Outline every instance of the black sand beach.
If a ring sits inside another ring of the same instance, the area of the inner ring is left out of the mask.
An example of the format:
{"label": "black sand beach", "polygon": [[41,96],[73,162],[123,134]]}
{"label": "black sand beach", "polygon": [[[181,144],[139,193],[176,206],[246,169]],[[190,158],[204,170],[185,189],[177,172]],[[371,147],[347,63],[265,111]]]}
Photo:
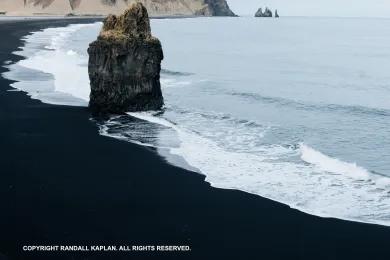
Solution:
{"label": "black sand beach", "polygon": [[[272,201],[238,191],[214,189],[204,182],[204,177],[169,165],[152,150],[132,144],[100,136],[94,123],[90,121],[90,112],[84,108],[47,105],[32,99],[22,92],[10,91],[10,81],[0,77],[0,259],[213,259],[355,259],[390,259],[390,228],[311,216]],[[15,61],[21,58],[10,53],[22,45],[20,38],[30,32],[50,26],[63,26],[70,23],[91,21],[89,20],[0,21],[0,65],[9,60]],[[192,249],[188,252],[53,252],[24,252],[22,247],[27,245],[142,245],[188,245]],[[7,69],[0,67],[0,74]]]}

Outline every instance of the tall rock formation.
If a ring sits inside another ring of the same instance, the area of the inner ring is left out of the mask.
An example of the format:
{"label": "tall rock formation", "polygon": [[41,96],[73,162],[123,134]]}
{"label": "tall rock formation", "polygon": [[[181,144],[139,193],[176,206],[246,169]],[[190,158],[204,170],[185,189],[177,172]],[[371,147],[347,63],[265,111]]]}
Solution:
{"label": "tall rock formation", "polygon": [[101,32],[97,40],[90,44],[88,51],[89,55],[89,74],[91,85],[90,101],[89,106],[95,114],[120,113],[131,111],[156,110],[161,108],[163,104],[163,99],[161,91],[160,80],[161,62],[163,58],[163,53],[160,41],[152,36],[147,9],[140,3],[134,3],[120,16],[110,15],[104,20],[104,24]]}
{"label": "tall rock formation", "polygon": [[255,13],[255,17],[273,17],[273,14],[271,10],[270,10],[267,6],[265,10],[263,13],[262,8],[259,8],[257,12]]}
{"label": "tall rock formation", "polygon": [[96,15],[121,14],[130,5],[135,2],[141,2],[147,9],[150,15],[155,16],[172,16],[176,15],[189,16],[197,15],[208,16],[235,16],[227,4],[226,0],[0,0],[0,10],[6,12],[10,15],[64,15],[68,14],[79,15]]}
{"label": "tall rock formation", "polygon": [[262,8],[259,8],[255,14],[255,17],[263,17],[263,12]]}
{"label": "tall rock formation", "polygon": [[279,18],[280,17],[278,13],[278,10],[276,8],[275,13],[275,18]]}

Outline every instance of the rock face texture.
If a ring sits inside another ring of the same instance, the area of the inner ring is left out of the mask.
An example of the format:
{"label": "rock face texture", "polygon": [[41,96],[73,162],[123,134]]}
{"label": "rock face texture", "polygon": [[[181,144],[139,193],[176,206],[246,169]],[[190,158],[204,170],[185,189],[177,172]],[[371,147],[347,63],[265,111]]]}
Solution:
{"label": "rock face texture", "polygon": [[210,16],[238,16],[232,12],[227,3],[226,0],[204,0],[204,4],[205,4],[203,8],[195,12],[195,15]]}
{"label": "rock face texture", "polygon": [[6,12],[10,15],[65,15],[69,14],[76,15],[97,15],[120,14],[133,3],[138,2],[142,3],[147,9],[150,15],[155,16],[172,16],[176,15],[189,16],[197,15],[208,16],[235,16],[227,4],[226,0],[0,0],[0,10]]}
{"label": "rock face texture", "polygon": [[255,17],[273,17],[273,14],[271,10],[270,10],[267,6],[265,10],[263,13],[262,8],[259,8],[255,15]]}
{"label": "rock face texture", "polygon": [[33,0],[35,1],[28,0],[24,0],[24,6],[27,6],[28,3],[30,3],[35,6],[42,6],[42,8],[45,8],[51,5],[54,1],[55,0]]}
{"label": "rock face texture", "polygon": [[140,3],[134,3],[120,16],[111,15],[106,18],[101,32],[97,40],[90,44],[88,51],[89,55],[89,74],[91,85],[90,101],[89,106],[95,114],[122,113],[130,111],[136,111],[155,110],[160,109],[163,105],[163,99],[161,91],[160,80],[161,62],[163,58],[163,53],[160,41],[152,36],[147,9]]}
{"label": "rock face texture", "polygon": [[81,0],[69,0],[69,3],[72,10],[73,10],[77,9],[80,5],[81,4]]}

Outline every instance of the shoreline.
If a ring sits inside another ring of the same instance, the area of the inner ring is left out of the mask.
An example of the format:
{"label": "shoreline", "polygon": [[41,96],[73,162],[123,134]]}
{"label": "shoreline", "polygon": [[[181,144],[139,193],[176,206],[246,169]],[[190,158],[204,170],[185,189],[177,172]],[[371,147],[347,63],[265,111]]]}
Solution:
{"label": "shoreline", "polygon": [[[62,243],[67,244],[98,244],[107,245],[119,243],[148,244],[186,244],[191,246],[191,252],[170,254],[144,253],[119,254],[118,258],[143,257],[153,259],[259,259],[389,259],[390,253],[387,249],[387,242],[390,237],[390,228],[383,226],[316,217],[298,211],[276,202],[240,191],[215,189],[204,181],[205,177],[170,165],[151,149],[99,135],[96,125],[89,120],[90,114],[86,108],[49,105],[32,99],[22,92],[9,91],[11,81],[0,78],[0,118],[2,155],[1,160],[2,170],[0,185],[2,212],[1,218],[0,253],[10,259],[80,259],[83,255],[71,253],[53,255],[46,253],[37,254],[22,252],[21,245]],[[0,42],[0,73],[5,72],[4,61],[14,61],[23,58],[12,54],[21,44],[21,37],[32,31],[55,26],[64,26],[75,21],[88,23],[94,19],[60,19],[7,22],[7,28],[0,26],[0,32],[7,41]]]}

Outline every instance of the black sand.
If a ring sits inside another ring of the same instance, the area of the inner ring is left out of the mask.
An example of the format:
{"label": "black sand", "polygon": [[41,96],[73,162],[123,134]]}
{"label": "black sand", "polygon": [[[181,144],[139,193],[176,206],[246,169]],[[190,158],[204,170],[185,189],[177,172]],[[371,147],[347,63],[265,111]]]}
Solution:
{"label": "black sand", "polygon": [[[275,202],[238,191],[219,190],[210,187],[200,175],[170,166],[153,151],[136,145],[100,136],[86,108],[47,105],[31,99],[22,92],[9,92],[11,82],[0,77],[0,259],[198,259],[235,259],[239,260],[260,259],[342,259],[390,259],[390,228],[331,219],[324,219],[307,215]],[[191,252],[171,253],[152,252],[146,253],[123,252],[117,253],[38,253],[22,252],[23,245],[156,245],[191,245]],[[11,54],[21,43],[20,38],[30,32],[49,26],[62,26],[74,21],[56,20],[36,21],[0,22],[0,64],[8,60],[16,61],[21,58]]]}

